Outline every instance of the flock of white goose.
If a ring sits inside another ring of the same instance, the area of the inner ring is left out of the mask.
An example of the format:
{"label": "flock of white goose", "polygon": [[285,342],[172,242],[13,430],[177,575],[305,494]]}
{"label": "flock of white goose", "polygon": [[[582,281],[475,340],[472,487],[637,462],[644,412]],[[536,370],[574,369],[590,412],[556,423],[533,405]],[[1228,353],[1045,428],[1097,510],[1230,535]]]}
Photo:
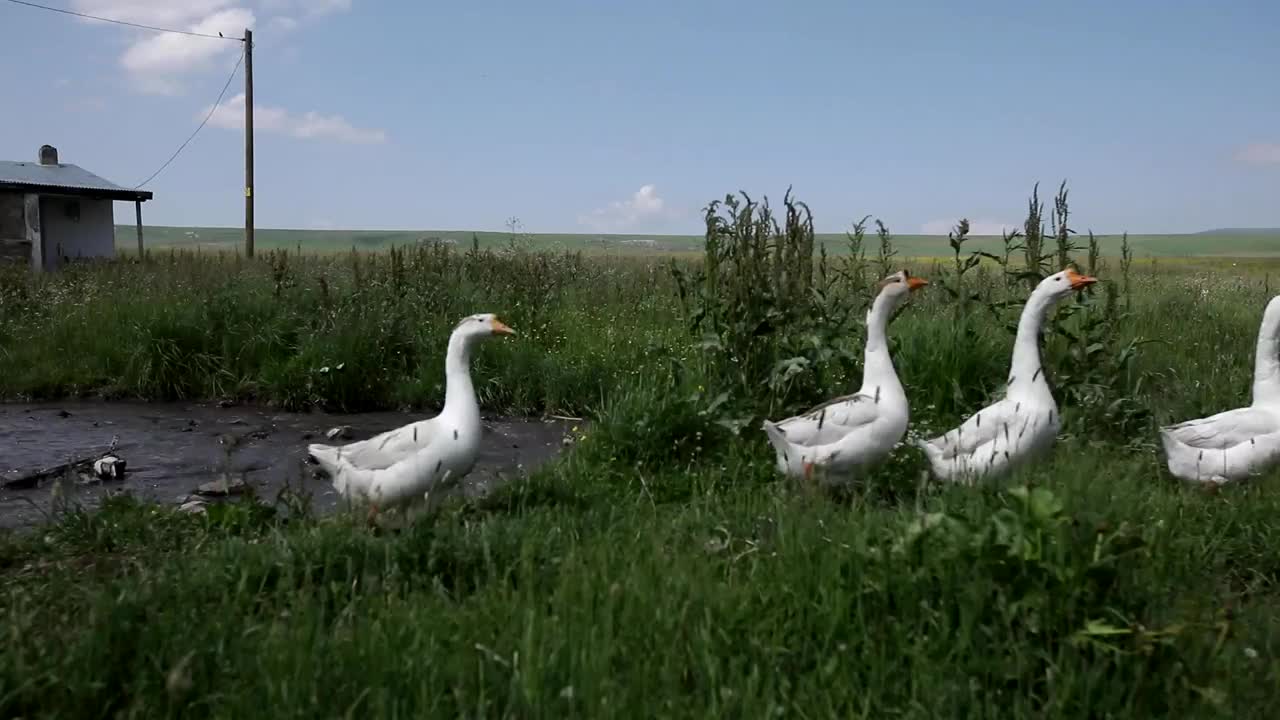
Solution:
{"label": "flock of white goose", "polygon": [[[465,317],[451,333],[446,358],[446,399],[440,415],[343,446],[311,444],[307,451],[346,500],[368,506],[371,520],[383,509],[412,507],[429,500],[431,492],[456,483],[472,469],[478,456],[483,430],[469,368],[472,349],[483,339],[517,333],[491,313]],[[911,293],[929,283],[903,270],[884,279],[868,313],[863,382],[859,392],[833,399],[802,414],[776,422],[766,421],[763,427],[775,451],[778,471],[786,476],[829,484],[851,481],[885,459],[903,440],[909,423],[908,400],[889,353],[886,330],[895,312]],[[916,441],[936,478],[969,484],[1000,475],[1040,457],[1052,447],[1060,426],[1059,412],[1041,364],[1039,330],[1051,308],[1096,279],[1067,268],[1042,280],[1021,310],[1005,396],[970,416],[959,426],[932,439]],[[1267,304],[1257,341],[1251,406],[1159,428],[1169,472],[1186,481],[1219,484],[1251,476],[1280,460],[1280,295]]]}

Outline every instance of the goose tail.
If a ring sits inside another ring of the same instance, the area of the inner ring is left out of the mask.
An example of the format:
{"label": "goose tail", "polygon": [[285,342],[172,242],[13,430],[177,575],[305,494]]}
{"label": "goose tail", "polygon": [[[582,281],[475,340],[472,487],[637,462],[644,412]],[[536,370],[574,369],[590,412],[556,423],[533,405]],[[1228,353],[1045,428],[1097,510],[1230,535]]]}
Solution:
{"label": "goose tail", "polygon": [[787,439],[783,430],[775,422],[764,420],[762,427],[775,451],[776,463],[779,472],[787,474],[800,464],[797,449]]}
{"label": "goose tail", "polygon": [[929,440],[923,439],[916,439],[911,442],[923,452],[927,459],[934,475],[940,479],[946,479],[950,477],[952,469],[946,461],[942,449]]}

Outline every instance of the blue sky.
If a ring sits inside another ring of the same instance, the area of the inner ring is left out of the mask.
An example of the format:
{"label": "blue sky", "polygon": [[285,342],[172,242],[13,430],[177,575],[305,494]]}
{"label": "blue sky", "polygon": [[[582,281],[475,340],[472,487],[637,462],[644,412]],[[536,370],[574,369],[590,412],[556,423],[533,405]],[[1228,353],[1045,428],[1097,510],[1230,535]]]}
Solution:
{"label": "blue sky", "polygon": [[[424,2],[347,0],[42,0],[47,4],[135,22],[239,35],[246,24],[255,28],[257,222],[260,227],[500,230],[513,215],[531,232],[697,232],[704,204],[738,189],[780,200],[788,184],[813,208],[819,230],[838,231],[866,213],[882,217],[894,232],[940,231],[964,215],[980,230],[1019,222],[1034,181],[1048,193],[1067,178],[1077,230],[1178,233],[1223,226],[1280,226],[1280,4],[1273,0],[1206,2],[1102,2],[797,0],[794,5],[756,0],[614,2],[606,0]],[[0,118],[0,159],[33,159],[41,143],[57,145],[62,158],[129,187],[156,170],[205,115],[236,61],[238,44],[105,25],[0,1],[3,67],[27,69]],[[241,75],[212,120],[172,165],[146,187],[157,195],[144,209],[148,224],[233,225],[243,222]],[[117,218],[131,221],[132,208],[118,206]]]}

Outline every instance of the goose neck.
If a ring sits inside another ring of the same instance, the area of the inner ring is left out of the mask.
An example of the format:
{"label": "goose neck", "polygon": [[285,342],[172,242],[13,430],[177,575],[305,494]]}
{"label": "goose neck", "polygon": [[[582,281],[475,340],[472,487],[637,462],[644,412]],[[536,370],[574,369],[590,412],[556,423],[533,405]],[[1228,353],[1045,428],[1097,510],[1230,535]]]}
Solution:
{"label": "goose neck", "polygon": [[1265,315],[1258,335],[1255,353],[1254,376],[1252,394],[1254,404],[1280,405],[1280,337],[1280,312],[1270,312]]}
{"label": "goose neck", "polygon": [[887,337],[887,329],[895,304],[884,293],[876,298],[867,316],[867,334],[864,355],[864,368],[863,389],[869,391],[875,386],[881,387],[881,391],[897,389],[901,394],[901,386],[896,374],[888,348]]}
{"label": "goose neck", "polygon": [[1014,344],[1010,373],[1010,390],[1016,385],[1023,387],[1033,384],[1045,383],[1040,350],[1040,331],[1051,301],[1046,296],[1033,293],[1028,299],[1020,317]]}
{"label": "goose neck", "polygon": [[470,373],[471,347],[463,335],[456,333],[451,336],[447,352],[445,365],[446,375],[446,385],[445,402],[442,414],[453,415],[465,414],[478,416],[478,406]]}

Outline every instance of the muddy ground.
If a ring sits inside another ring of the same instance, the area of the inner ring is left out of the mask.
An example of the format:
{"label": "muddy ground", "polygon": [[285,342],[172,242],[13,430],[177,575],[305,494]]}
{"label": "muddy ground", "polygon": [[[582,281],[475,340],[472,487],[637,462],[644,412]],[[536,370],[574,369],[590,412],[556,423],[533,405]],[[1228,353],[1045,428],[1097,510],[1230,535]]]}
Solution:
{"label": "muddy ground", "polygon": [[[311,442],[343,443],[358,440],[435,414],[371,413],[352,415],[278,412],[261,408],[182,403],[67,402],[59,403],[0,404],[0,481],[10,481],[26,472],[85,457],[95,457],[118,438],[116,453],[128,463],[124,480],[85,484],[63,483],[76,502],[93,508],[106,494],[126,491],[138,497],[171,504],[182,503],[199,485],[221,478],[228,467],[232,478],[242,477],[261,498],[271,501],[286,484],[311,493],[312,508],[325,513],[339,506],[339,498],[327,481],[313,477],[312,467],[304,462],[306,445]],[[485,417],[486,435],[478,463],[460,490],[472,497],[527,473],[560,453],[572,421]],[[29,527],[44,521],[52,506],[54,481],[31,489],[0,489],[0,529]],[[328,441],[325,432],[338,426],[350,426],[349,438]]]}

